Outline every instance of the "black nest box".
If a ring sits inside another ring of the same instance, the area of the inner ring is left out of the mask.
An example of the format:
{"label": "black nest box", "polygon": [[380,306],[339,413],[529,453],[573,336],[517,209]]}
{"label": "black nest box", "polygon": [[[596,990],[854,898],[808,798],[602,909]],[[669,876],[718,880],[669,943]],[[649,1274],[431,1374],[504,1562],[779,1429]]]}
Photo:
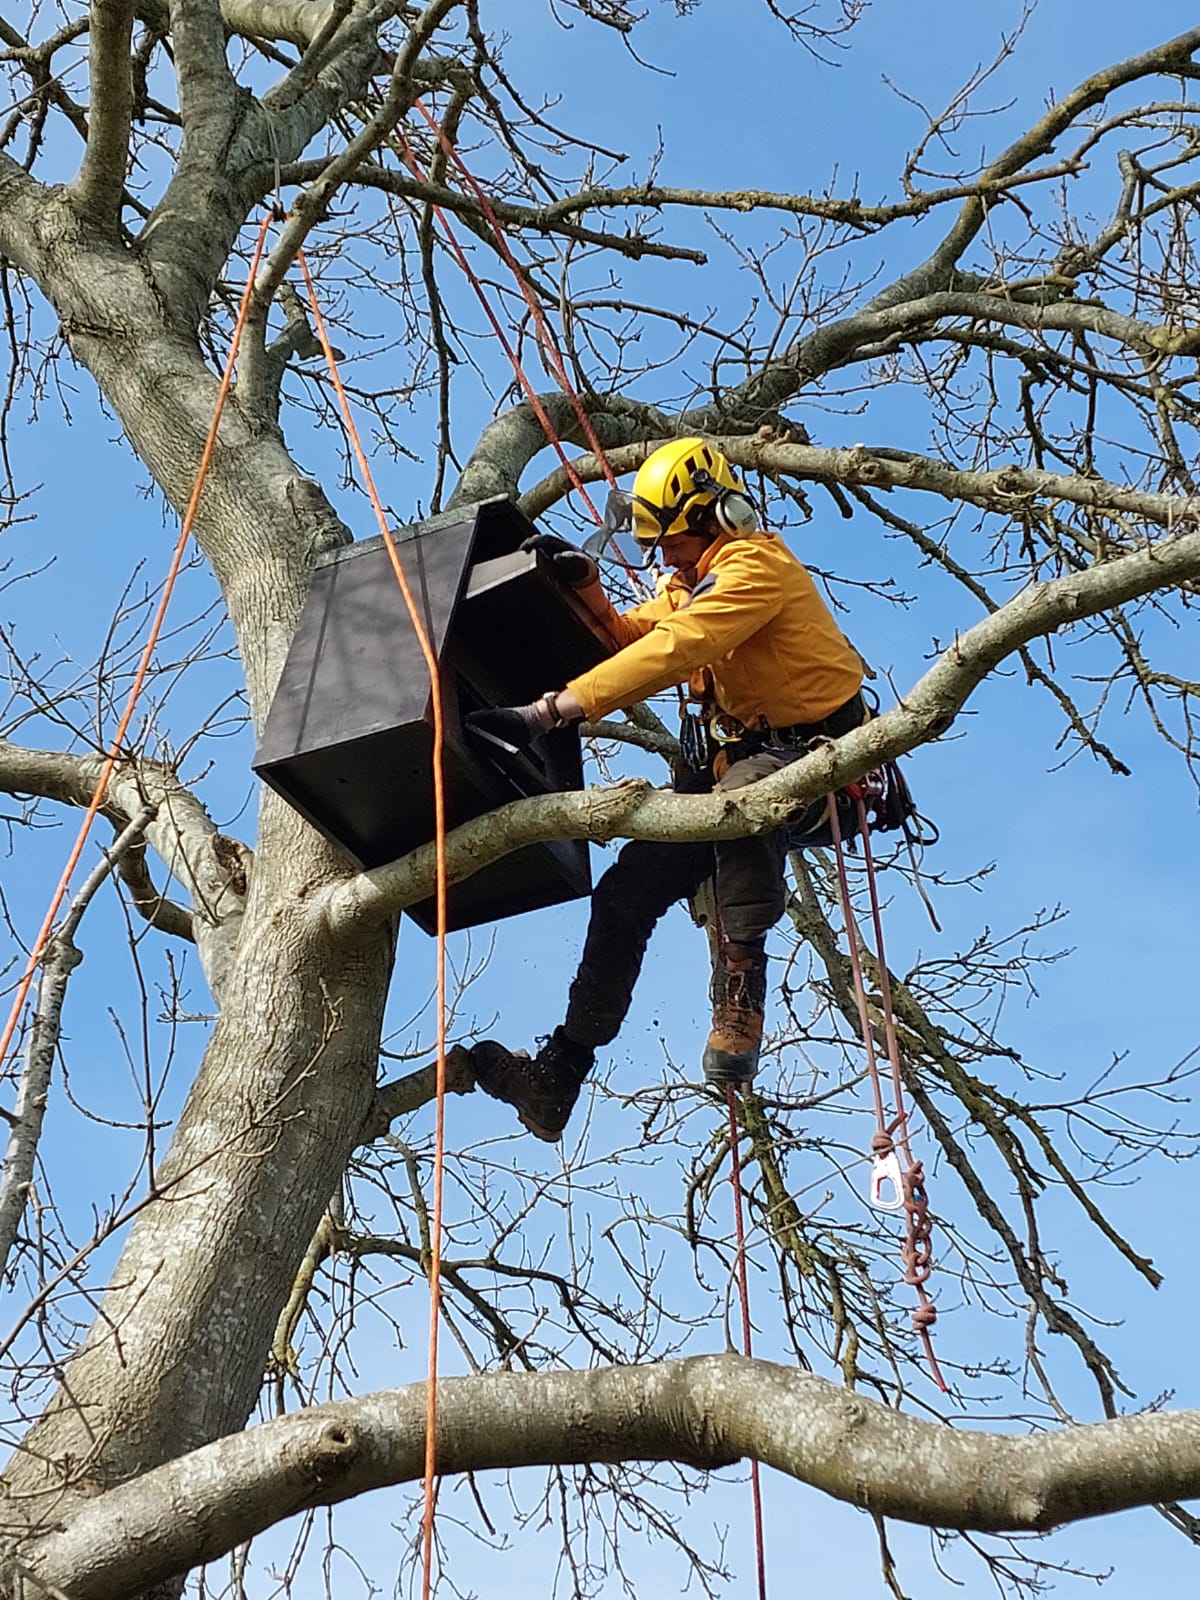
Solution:
{"label": "black nest box", "polygon": [[[377,536],[339,549],[320,558],[254,761],[254,770],[308,820],[364,867],[382,866],[434,837],[431,698],[428,671],[384,542]],[[479,708],[526,703],[596,664],[613,650],[610,641],[543,556],[518,549],[535,528],[509,500],[500,498],[459,509],[398,531],[393,537],[440,667],[445,731],[444,763],[448,826],[453,827],[515,799],[583,787],[579,733],[574,726],[545,736],[511,758],[464,732],[464,717]],[[514,851],[448,890],[448,927],[460,929],[586,895],[592,886],[587,841],[552,841]],[[407,909],[426,932],[435,931],[433,898]]]}

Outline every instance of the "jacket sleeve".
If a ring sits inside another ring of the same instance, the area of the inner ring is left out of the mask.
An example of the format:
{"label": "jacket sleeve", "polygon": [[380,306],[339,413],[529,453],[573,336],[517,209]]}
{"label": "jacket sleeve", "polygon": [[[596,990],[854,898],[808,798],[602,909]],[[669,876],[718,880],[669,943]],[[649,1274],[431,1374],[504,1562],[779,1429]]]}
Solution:
{"label": "jacket sleeve", "polygon": [[575,695],[589,721],[686,680],[693,671],[718,661],[758,631],[778,613],[782,603],[781,584],[773,567],[749,541],[728,546],[682,607],[647,619],[646,613],[660,606],[657,600],[626,614],[622,621],[651,622],[651,626],[600,665],[566,685]]}
{"label": "jacket sleeve", "polygon": [[575,594],[609,635],[618,648],[628,645],[650,630],[660,616],[669,615],[671,608],[669,598],[658,596],[623,613],[616,610],[598,579],[592,583],[574,590]]}

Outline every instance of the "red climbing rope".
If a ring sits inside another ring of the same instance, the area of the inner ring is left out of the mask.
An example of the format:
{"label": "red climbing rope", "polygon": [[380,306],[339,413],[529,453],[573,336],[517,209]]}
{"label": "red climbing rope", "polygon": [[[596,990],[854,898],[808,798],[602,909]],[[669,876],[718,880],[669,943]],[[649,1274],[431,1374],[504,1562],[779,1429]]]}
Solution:
{"label": "red climbing rope", "polygon": [[328,335],[303,250],[296,256],[306,285],[314,323],[338,399],[343,419],[386,548],[429,672],[433,727],[432,759],[435,820],[436,888],[437,1040],[434,1181],[428,1273],[431,1288],[422,1528],[422,1585],[425,1598],[431,1594],[436,1461],[438,1342],[440,1326],[442,1217],[445,1127],[447,1010],[446,963],[447,898],[443,704],[438,660],[411,589],[366,457]]}
{"label": "red climbing rope", "polygon": [[509,245],[505,231],[486,192],[467,167],[456,147],[419,99],[414,104],[476,197],[496,240],[499,251],[512,271],[533,318],[541,346],[548,356],[560,386],[572,406],[584,435],[610,487],[616,488],[616,480],[589,415],[570,380],[562,355],[539,303]]}
{"label": "red climbing rope", "polygon": [[[753,1356],[744,1219],[744,1203],[741,1179],[740,1138],[734,1085],[726,1084],[726,1090],[731,1156],[731,1181],[734,1197],[736,1253],[736,1268],[741,1308],[743,1351],[747,1357]],[[764,1530],[759,1467],[757,1460],[752,1460],[750,1466],[756,1551],[756,1559],[759,1600],[767,1600]]]}
{"label": "red climbing rope", "polygon": [[54,923],[88,839],[93,822],[103,806],[159,638],[211,464],[219,428],[229,391],[254,285],[272,215],[268,213],[260,226],[201,458],[164,585],[121,717],[111,740],[89,805],[16,989],[10,1012],[0,1039],[0,1066],[5,1062],[35,975],[51,937]]}
{"label": "red climbing rope", "polygon": [[[870,777],[847,788],[855,802],[871,904],[886,1046],[890,1065],[894,1116],[887,1117],[859,950],[860,935],[850,896],[844,846],[835,796],[829,796],[828,811],[836,858],[839,894],[851,961],[855,995],[876,1116],[876,1132],[872,1141],[871,1200],[878,1208],[905,1212],[905,1239],[901,1251],[905,1282],[915,1288],[919,1304],[912,1314],[913,1328],[920,1338],[934,1381],[943,1392],[949,1392],[932,1347],[931,1330],[938,1315],[926,1287],[932,1268],[932,1225],[922,1164],[912,1153],[882,923],[865,797],[869,792]],[[896,1155],[897,1144],[903,1157],[903,1167]]]}
{"label": "red climbing rope", "polygon": [[[486,192],[467,167],[452,141],[419,100],[415,105],[473,193],[493,233],[501,255],[513,273],[533,319],[541,347],[609,486],[615,489],[617,480],[590,418],[571,381],[562,353],[539,303],[508,242],[507,235]],[[550,418],[528,378],[519,357],[505,333],[442,208],[430,206],[459,265],[475,293],[510,362],[518,382],[566,474],[598,525],[602,520],[566,452]],[[744,1353],[750,1357],[752,1350],[737,1107],[732,1086],[727,1089],[732,1162],[738,1278],[741,1307]],[[759,1600],[766,1600],[765,1543],[759,1465],[751,1462],[751,1477]],[[404,133],[397,129],[397,139],[408,166],[421,181],[429,181]],[[618,554],[625,572],[636,585],[636,574]]]}
{"label": "red climbing rope", "polygon": [[[575,413],[583,433],[610,489],[617,486],[616,478],[587,411],[572,384],[558,342],[512,250],[503,227],[488,196],[466,166],[451,140],[419,100],[416,106],[476,196],[495,237],[499,251],[514,276],[534,320],[540,347],[548,358],[556,380]],[[459,266],[475,294],[512,367],[516,379],[568,479],[598,527],[604,521],[566,450],[511,341],[507,336],[444,210],[431,202],[430,207]],[[422,182],[430,181],[402,128],[396,128],[396,141],[410,170]],[[638,575],[614,545],[618,561],[636,590],[639,586]]]}
{"label": "red climbing rope", "polygon": [[[472,288],[486,316],[512,367],[515,376],[549,443],[557,455],[569,480],[598,526],[602,518],[567,453],[541,400],[525,372],[519,356],[503,328],[457,237],[452,224],[442,209],[431,202],[430,208],[442,231],[458,265]],[[404,132],[397,127],[396,138],[406,162],[419,181],[428,182],[428,174],[422,167]]]}

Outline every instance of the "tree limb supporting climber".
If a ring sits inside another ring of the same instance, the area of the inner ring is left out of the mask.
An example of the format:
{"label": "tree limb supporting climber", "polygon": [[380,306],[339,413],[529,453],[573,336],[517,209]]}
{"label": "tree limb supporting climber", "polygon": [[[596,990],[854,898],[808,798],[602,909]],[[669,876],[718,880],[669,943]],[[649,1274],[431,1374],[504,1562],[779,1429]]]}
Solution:
{"label": "tree limb supporting climber", "polygon": [[[865,720],[862,662],[833,619],[810,575],[777,534],[759,528],[756,510],[722,452],[698,437],[666,444],[645,461],[621,507],[637,544],[671,571],[654,598],[620,613],[606,595],[593,557],[550,534],[531,539],[618,647],[601,665],[527,705],[476,712],[467,722],[474,735],[509,749],[521,749],[546,732],[581,718],[594,721],[672,686],[687,685],[679,758],[674,783],[680,793],[730,792],[769,776],[805,754],[814,740],[840,737]],[[764,1024],[767,934],[784,911],[787,851],[830,840],[827,803],[820,799],[777,832],[712,843],[629,842],[594,889],[587,935],[563,1019],[532,1056],[489,1039],[471,1046],[472,1069],[483,1091],[513,1106],[527,1129],[548,1142],[560,1139],[599,1048],[615,1039],[628,1011],[650,935],[668,907],[713,882],[717,917],[711,1028],[703,1059],[704,1077],[716,1087],[747,1085],[756,1073]],[[857,814],[850,800],[839,815],[844,838],[858,830]]]}

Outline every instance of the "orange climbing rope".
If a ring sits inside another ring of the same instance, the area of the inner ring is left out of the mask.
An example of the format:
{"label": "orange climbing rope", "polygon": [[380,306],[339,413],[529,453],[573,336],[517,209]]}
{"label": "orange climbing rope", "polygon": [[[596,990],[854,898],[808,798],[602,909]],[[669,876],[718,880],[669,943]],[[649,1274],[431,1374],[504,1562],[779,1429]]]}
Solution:
{"label": "orange climbing rope", "polygon": [[15,992],[10,1012],[0,1039],[0,1066],[5,1062],[36,973],[50,939],[55,920],[84,849],[94,820],[103,806],[159,638],[207,478],[267,234],[273,218],[269,213],[263,220],[255,244],[206,440],[169,569],[123,712],[109,746],[89,805]]}
{"label": "orange climbing rope", "polygon": [[424,1596],[431,1594],[436,1460],[438,1341],[440,1325],[442,1212],[445,1129],[447,1000],[446,979],[447,891],[445,845],[444,717],[438,660],[409,584],[360,439],[323,318],[304,252],[300,249],[297,258],[304,279],[314,323],[338,399],[342,417],[392,565],[429,672],[433,726],[432,758],[435,822],[436,885],[437,1046],[433,1200],[428,1271],[431,1289],[424,1476],[424,1507],[422,1529],[422,1579]]}
{"label": "orange climbing rope", "polygon": [[[572,384],[557,340],[511,249],[503,227],[487,195],[464,164],[455,146],[420,101],[415,104],[475,193],[497,241],[498,248],[513,274],[533,317],[540,347],[549,359],[555,378],[575,413],[585,437],[610,488],[617,488],[617,480],[593,425]],[[459,266],[475,294],[512,367],[516,379],[568,479],[598,527],[602,519],[541,400],[525,372],[519,356],[505,332],[444,210],[431,202],[430,207]],[[396,127],[396,139],[407,165],[420,182],[430,181],[402,128]],[[614,544],[617,559],[636,591],[639,587],[638,576]]]}
{"label": "orange climbing rope", "polygon": [[[569,480],[598,526],[602,519],[583,482],[567,454],[539,396],[529,380],[518,355],[497,316],[457,237],[452,224],[443,209],[431,203],[430,208],[442,231],[458,265],[472,288],[486,316],[512,367],[514,374],[550,445],[554,449]],[[403,130],[398,127],[396,131],[397,142],[411,171],[422,183],[429,180]]]}
{"label": "orange climbing rope", "polygon": [[[437,659],[417,609],[358,434],[303,251],[297,257],[304,278],[315,327],[338,399],[340,411],[430,675],[434,730],[432,759],[435,809],[437,972],[437,1045],[434,1180],[429,1269],[431,1291],[422,1537],[422,1595],[431,1594],[436,1465],[438,1348],[440,1324],[442,1215],[445,1141],[446,1015],[446,900],[443,706]],[[470,283],[547,438],[558,455],[567,476],[598,525],[602,519],[569,458],[540,399],[523,370],[520,359],[485,294],[445,214],[435,205],[433,209],[457,262]],[[411,169],[423,182],[427,179],[401,128],[396,129],[397,140]],[[610,483],[616,482],[585,413],[582,420]],[[571,392],[564,365],[546,328],[544,346],[553,351],[565,387]],[[580,403],[571,395],[578,414]]]}

